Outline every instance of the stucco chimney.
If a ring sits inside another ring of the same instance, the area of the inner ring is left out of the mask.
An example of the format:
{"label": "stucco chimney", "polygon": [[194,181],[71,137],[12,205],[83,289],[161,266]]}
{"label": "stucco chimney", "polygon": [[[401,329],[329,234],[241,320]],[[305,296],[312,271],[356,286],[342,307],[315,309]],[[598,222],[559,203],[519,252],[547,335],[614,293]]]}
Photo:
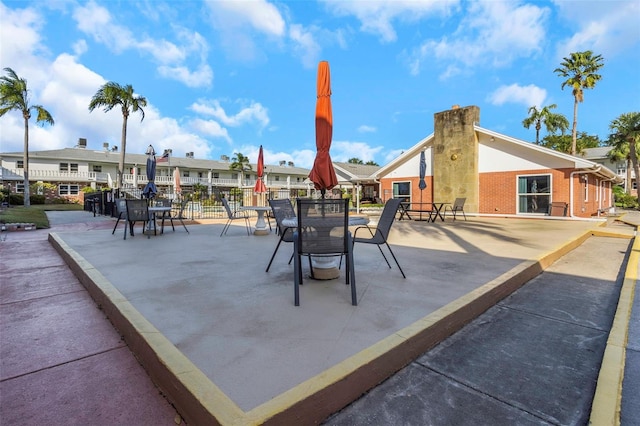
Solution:
{"label": "stucco chimney", "polygon": [[433,176],[433,195],[435,201],[444,202],[453,202],[455,198],[466,197],[465,210],[472,211],[478,211],[478,143],[474,125],[480,122],[480,109],[476,106],[469,106],[461,108],[455,104],[451,110],[441,112],[434,114]]}

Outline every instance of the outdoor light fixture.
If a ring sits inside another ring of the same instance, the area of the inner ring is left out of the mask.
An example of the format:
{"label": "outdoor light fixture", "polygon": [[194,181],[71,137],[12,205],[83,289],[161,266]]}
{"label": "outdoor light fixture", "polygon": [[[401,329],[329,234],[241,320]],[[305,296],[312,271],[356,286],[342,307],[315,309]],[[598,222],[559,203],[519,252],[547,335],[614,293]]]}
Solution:
{"label": "outdoor light fixture", "polygon": [[155,155],[155,151],[152,145],[150,144],[147,149],[146,152],[147,155]]}

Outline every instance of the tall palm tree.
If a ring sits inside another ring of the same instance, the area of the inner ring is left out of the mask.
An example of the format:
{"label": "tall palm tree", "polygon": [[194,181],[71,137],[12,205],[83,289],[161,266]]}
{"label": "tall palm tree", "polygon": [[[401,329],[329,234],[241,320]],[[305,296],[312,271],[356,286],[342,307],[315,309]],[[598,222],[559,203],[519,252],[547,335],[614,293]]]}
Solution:
{"label": "tall palm tree", "polygon": [[[632,164],[635,176],[636,183],[638,184],[640,180],[640,173],[638,161],[637,145],[640,143],[640,112],[633,112],[629,113],[624,113],[612,121],[609,127],[612,133],[610,134],[608,144],[614,148],[610,154],[610,158],[617,155],[619,159],[624,158],[625,152]],[[631,192],[631,186],[627,180],[627,193]]]}
{"label": "tall palm tree", "polygon": [[566,79],[561,86],[562,90],[567,86],[571,86],[574,99],[574,108],[572,132],[572,155],[576,155],[577,125],[577,118],[578,104],[584,101],[584,89],[592,89],[602,77],[598,72],[603,65],[603,59],[601,55],[593,55],[593,51],[586,51],[571,53],[570,57],[564,57],[560,68],[556,68],[553,72]]}
{"label": "tall palm tree", "polygon": [[13,69],[9,68],[3,68],[7,75],[0,77],[0,117],[12,110],[17,110],[22,114],[24,121],[24,150],[23,159],[24,181],[24,206],[29,208],[30,204],[29,175],[29,127],[28,123],[31,116],[31,111],[34,110],[37,112],[36,122],[42,125],[47,124],[54,125],[54,121],[50,113],[40,105],[31,105],[26,80],[17,76]]}
{"label": "tall palm tree", "polygon": [[247,171],[252,170],[252,165],[251,167],[249,158],[238,152],[232,158],[229,168],[231,170],[238,171],[242,175]]}
{"label": "tall palm tree", "polygon": [[535,143],[540,144],[539,133],[543,122],[544,122],[547,132],[554,133],[559,130],[563,133],[568,129],[569,123],[565,116],[561,114],[554,113],[550,110],[557,108],[557,104],[553,104],[543,107],[542,109],[538,110],[537,106],[530,107],[528,111],[529,115],[523,122],[523,126],[528,129],[535,123],[536,135]]}
{"label": "tall palm tree", "polygon": [[143,121],[145,116],[143,108],[147,106],[147,101],[145,97],[134,94],[134,88],[130,85],[122,86],[114,82],[109,82],[101,86],[91,99],[89,106],[89,111],[92,112],[95,108],[102,107],[105,113],[119,105],[121,108],[123,119],[121,135],[121,153],[119,161],[116,185],[118,191],[122,186],[122,179],[124,170],[126,147],[127,124],[130,113],[140,111],[142,116],[141,121]]}

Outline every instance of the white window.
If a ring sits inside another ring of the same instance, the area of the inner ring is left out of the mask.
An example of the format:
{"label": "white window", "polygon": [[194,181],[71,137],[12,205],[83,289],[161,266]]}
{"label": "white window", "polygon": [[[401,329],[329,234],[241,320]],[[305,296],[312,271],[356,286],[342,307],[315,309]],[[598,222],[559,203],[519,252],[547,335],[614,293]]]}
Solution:
{"label": "white window", "polygon": [[16,187],[16,193],[24,193],[24,184],[17,184]]}
{"label": "white window", "polygon": [[100,165],[93,165],[92,168],[93,172],[100,173],[102,172],[102,166]]}
{"label": "white window", "polygon": [[582,177],[583,185],[584,191],[583,189],[584,195],[584,201],[587,202],[588,202],[589,199],[588,194],[588,186],[589,180],[588,175],[583,175]]}
{"label": "white window", "polygon": [[393,182],[392,187],[393,185],[393,198],[399,198],[406,202],[411,201],[411,182]]}
{"label": "white window", "polygon": [[549,210],[551,195],[551,175],[526,175],[517,177],[518,189],[518,213],[532,213],[547,214]]}
{"label": "white window", "polygon": [[59,195],[78,195],[79,193],[79,185],[72,185],[62,184],[60,185],[59,186]]}
{"label": "white window", "polygon": [[219,173],[215,172],[217,173],[213,173],[213,178],[215,179],[219,179]]}
{"label": "white window", "polygon": [[78,163],[60,163],[59,166],[59,171],[62,172],[78,172]]}
{"label": "white window", "polygon": [[20,169],[23,168],[24,168],[24,164],[23,160],[17,160],[16,163],[16,168]]}

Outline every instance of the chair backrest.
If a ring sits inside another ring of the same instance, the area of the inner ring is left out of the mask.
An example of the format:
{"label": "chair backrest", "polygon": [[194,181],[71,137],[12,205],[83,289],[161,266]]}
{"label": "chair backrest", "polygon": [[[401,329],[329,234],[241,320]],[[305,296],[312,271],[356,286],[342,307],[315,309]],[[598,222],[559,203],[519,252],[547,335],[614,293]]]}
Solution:
{"label": "chair backrest", "polygon": [[184,198],[181,202],[180,204],[180,208],[178,214],[176,218],[179,219],[185,219],[184,215],[184,211],[189,201],[189,199],[188,198]]}
{"label": "chair backrest", "polygon": [[297,236],[298,254],[310,254],[319,255],[340,254],[349,253],[348,226],[348,199],[297,199],[297,206],[298,217]]}
{"label": "chair backrest", "polygon": [[228,203],[227,199],[223,197],[222,200],[221,198],[224,207],[229,219],[233,218],[233,213]]}
{"label": "chair backrest", "polygon": [[116,212],[118,215],[118,217],[125,217],[127,213],[126,200],[125,198],[116,198],[115,201]]}
{"label": "chair backrest", "polygon": [[271,208],[278,227],[281,234],[286,228],[282,226],[282,222],[284,219],[296,217],[296,214],[290,199],[279,199],[275,200],[268,200],[269,204]]}
{"label": "chair backrest", "polygon": [[383,210],[376,227],[376,233],[379,233],[384,239],[386,241],[392,225],[395,219],[397,211],[399,207],[402,200],[398,198],[392,198],[386,202]]}
{"label": "chair backrest", "polygon": [[127,199],[126,202],[127,220],[132,221],[148,221],[149,219],[148,207],[147,200],[141,199]]}
{"label": "chair backrest", "polygon": [[163,207],[171,207],[172,205],[172,201],[169,199],[157,199],[155,203],[156,203],[156,206]]}
{"label": "chair backrest", "polygon": [[453,205],[453,210],[463,210],[464,205],[466,200],[466,198],[456,198]]}

